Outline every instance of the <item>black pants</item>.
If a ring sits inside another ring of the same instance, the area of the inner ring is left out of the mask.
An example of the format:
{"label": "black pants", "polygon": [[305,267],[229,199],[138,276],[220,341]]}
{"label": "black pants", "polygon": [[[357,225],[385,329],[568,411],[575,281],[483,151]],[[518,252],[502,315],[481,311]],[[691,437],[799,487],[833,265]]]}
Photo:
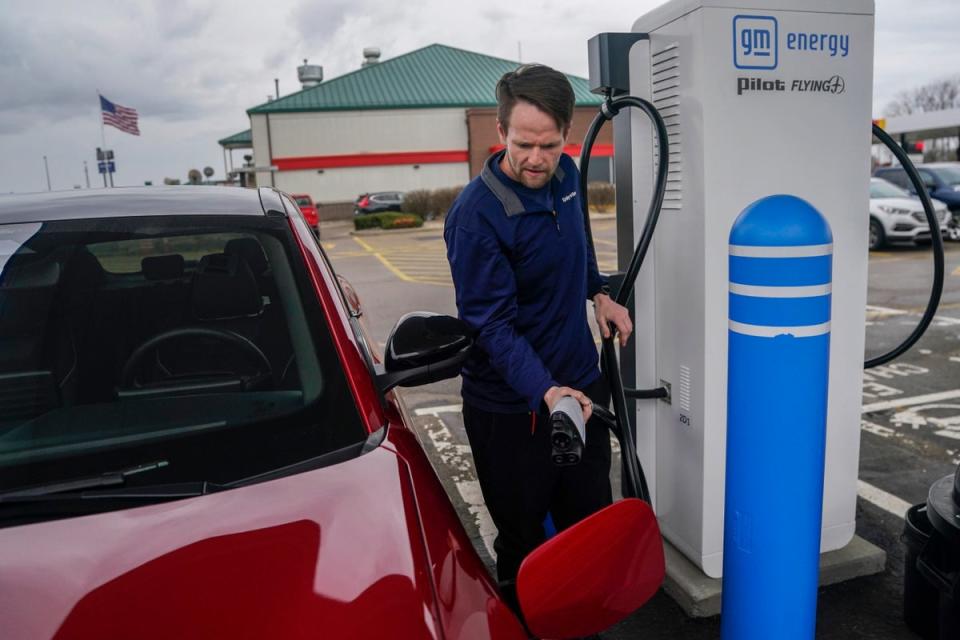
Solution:
{"label": "black pants", "polygon": [[[498,530],[494,545],[497,556],[497,575],[501,584],[514,582],[523,558],[546,539],[542,523],[550,512],[557,531],[561,531],[612,502],[609,474],[611,461],[610,434],[606,426],[594,418],[587,423],[585,448],[579,465],[556,467],[551,458],[550,427],[547,413],[508,414],[487,412],[464,402],[463,419],[474,457],[478,478],[487,508]],[[609,389],[602,378],[583,391],[598,405],[606,407],[609,403]]]}

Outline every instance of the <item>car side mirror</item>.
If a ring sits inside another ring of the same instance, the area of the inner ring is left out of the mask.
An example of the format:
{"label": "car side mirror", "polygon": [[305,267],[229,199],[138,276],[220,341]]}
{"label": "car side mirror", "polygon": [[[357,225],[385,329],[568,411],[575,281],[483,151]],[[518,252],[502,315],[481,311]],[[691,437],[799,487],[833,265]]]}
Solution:
{"label": "car side mirror", "polygon": [[391,332],[386,343],[383,370],[378,372],[375,381],[382,393],[396,386],[417,386],[457,376],[473,344],[473,333],[466,323],[456,318],[425,312],[413,312],[401,317]]}
{"label": "car side mirror", "polygon": [[574,638],[596,634],[629,616],[657,592],[665,576],[663,544],[655,515],[647,502],[628,497],[605,508],[555,536],[536,549],[523,561],[517,577],[517,594],[528,628],[537,638]]}

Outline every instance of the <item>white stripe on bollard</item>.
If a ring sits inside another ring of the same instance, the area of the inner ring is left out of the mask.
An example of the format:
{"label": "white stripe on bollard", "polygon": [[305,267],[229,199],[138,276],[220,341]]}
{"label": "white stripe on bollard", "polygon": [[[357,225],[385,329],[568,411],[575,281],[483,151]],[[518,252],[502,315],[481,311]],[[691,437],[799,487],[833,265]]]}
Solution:
{"label": "white stripe on bollard", "polygon": [[758,337],[775,337],[781,335],[791,335],[795,337],[812,337],[826,334],[830,332],[830,322],[805,326],[764,326],[747,324],[729,320],[729,329],[734,332],[739,334]]}
{"label": "white stripe on bollard", "polygon": [[769,298],[793,298],[814,297],[826,295],[832,293],[832,284],[804,286],[764,286],[739,284],[730,282],[729,287],[729,292],[739,295]]}
{"label": "white stripe on bollard", "polygon": [[763,246],[729,245],[729,255],[737,257],[776,258],[793,258],[832,255],[832,244],[823,244],[819,245],[783,246]]}

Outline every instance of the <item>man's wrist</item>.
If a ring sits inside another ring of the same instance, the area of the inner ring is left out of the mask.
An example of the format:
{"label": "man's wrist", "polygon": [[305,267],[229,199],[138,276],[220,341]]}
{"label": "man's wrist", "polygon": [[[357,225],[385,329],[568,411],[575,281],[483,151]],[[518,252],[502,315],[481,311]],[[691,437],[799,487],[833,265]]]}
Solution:
{"label": "man's wrist", "polygon": [[551,392],[560,388],[557,382],[551,379],[546,382],[545,386],[541,386],[542,391],[536,396],[537,400],[536,404],[530,408],[531,410],[539,412],[549,412],[549,404],[546,398],[551,397]]}
{"label": "man's wrist", "polygon": [[597,302],[600,296],[604,296],[610,299],[611,289],[608,284],[603,284],[591,297],[591,301]]}
{"label": "man's wrist", "polygon": [[545,392],[543,396],[543,400],[549,407],[549,400],[555,393],[559,391],[559,386],[550,386]]}
{"label": "man's wrist", "polygon": [[588,281],[587,285],[587,300],[593,300],[602,293],[610,296],[610,285],[609,285],[601,280],[601,284],[597,286],[595,281],[592,287]]}
{"label": "man's wrist", "polygon": [[613,300],[608,293],[601,292],[594,295],[592,299],[595,305],[599,306],[601,303],[605,303]]}

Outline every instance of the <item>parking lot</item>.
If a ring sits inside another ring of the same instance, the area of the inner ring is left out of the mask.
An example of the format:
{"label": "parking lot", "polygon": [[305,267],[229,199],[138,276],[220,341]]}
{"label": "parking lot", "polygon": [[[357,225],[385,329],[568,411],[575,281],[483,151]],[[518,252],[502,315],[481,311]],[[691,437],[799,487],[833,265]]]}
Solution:
{"label": "parking lot", "polygon": [[[925,337],[900,360],[866,371],[864,381],[857,534],[887,552],[887,567],[884,573],[820,589],[818,638],[913,638],[901,620],[903,553],[899,538],[903,528],[903,513],[909,505],[924,501],[931,482],[953,471],[960,460],[960,346],[957,336],[960,325],[960,243],[947,243],[944,296],[939,313]],[[456,315],[454,293],[445,257],[441,227],[436,223],[415,231],[352,235],[350,224],[338,222],[323,226],[323,244],[335,268],[353,284],[363,301],[366,319],[375,339],[383,344],[394,322],[407,311],[426,310]],[[401,391],[435,467],[483,559],[492,567],[491,548],[495,531],[484,507],[460,417],[459,381],[454,380]],[[930,290],[932,267],[929,247],[903,246],[871,254],[867,322],[867,356],[877,355],[903,339],[918,321]],[[719,618],[690,619],[662,592],[645,607],[615,629],[604,634],[604,638],[718,638]],[[616,263],[614,217],[598,215],[593,224],[601,270],[612,270]]]}

